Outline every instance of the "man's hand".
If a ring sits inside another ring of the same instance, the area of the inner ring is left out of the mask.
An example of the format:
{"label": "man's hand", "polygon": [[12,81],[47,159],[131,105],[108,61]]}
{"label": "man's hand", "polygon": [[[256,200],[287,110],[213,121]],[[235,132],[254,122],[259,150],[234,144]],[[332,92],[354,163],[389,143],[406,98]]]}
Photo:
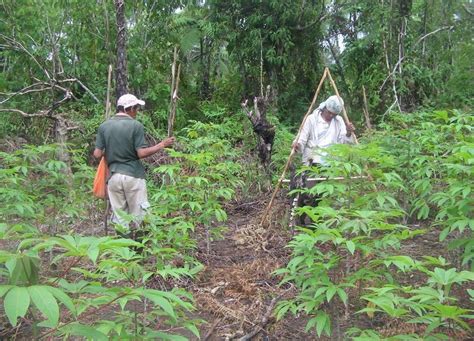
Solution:
{"label": "man's hand", "polygon": [[137,149],[137,154],[140,159],[142,159],[150,156],[156,153],[161,150],[170,146],[175,142],[175,137],[168,137],[159,143],[155,145],[150,147]]}
{"label": "man's hand", "polygon": [[96,148],[95,147],[93,154],[93,155],[96,159],[100,159],[104,154],[103,150]]}
{"label": "man's hand", "polygon": [[163,148],[166,148],[172,145],[175,141],[175,137],[170,137],[166,138],[160,143]]}
{"label": "man's hand", "polygon": [[295,141],[294,143],[293,141],[292,147],[297,153],[299,150],[299,144]]}
{"label": "man's hand", "polygon": [[350,122],[348,122],[346,126],[347,133],[346,136],[349,137],[350,137],[355,130],[355,126]]}

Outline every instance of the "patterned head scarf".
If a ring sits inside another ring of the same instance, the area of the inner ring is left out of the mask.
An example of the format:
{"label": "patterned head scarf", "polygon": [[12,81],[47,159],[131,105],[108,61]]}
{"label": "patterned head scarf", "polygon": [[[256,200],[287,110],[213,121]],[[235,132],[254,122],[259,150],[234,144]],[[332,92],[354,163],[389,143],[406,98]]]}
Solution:
{"label": "patterned head scarf", "polygon": [[344,103],[342,99],[342,98],[339,97],[335,95],[331,96],[326,100],[319,105],[319,109],[321,109],[325,108],[330,111],[338,115],[342,112]]}

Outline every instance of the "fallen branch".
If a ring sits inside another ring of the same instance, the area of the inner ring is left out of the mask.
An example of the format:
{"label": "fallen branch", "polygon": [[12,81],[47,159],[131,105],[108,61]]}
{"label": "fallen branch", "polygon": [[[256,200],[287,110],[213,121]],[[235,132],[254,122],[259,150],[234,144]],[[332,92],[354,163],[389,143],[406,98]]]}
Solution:
{"label": "fallen branch", "polygon": [[277,303],[281,296],[281,295],[272,299],[272,300],[267,308],[267,309],[261,320],[260,324],[255,326],[253,330],[249,333],[240,338],[239,341],[246,341],[251,339],[262,331],[267,324],[268,324],[270,316],[276,303]]}
{"label": "fallen branch", "polygon": [[202,340],[203,341],[207,341],[213,333],[218,324],[220,323],[222,319],[219,318],[215,320],[206,334]]}

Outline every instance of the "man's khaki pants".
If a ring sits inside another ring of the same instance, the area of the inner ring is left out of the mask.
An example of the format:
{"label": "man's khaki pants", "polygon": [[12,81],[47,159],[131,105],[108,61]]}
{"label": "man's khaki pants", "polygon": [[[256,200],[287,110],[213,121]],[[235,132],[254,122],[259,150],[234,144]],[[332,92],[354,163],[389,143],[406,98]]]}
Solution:
{"label": "man's khaki pants", "polygon": [[118,173],[116,173],[108,180],[108,193],[111,206],[113,212],[112,221],[120,224],[124,226],[129,226],[120,216],[118,212],[122,211],[133,216],[133,221],[137,227],[142,221],[146,210],[150,205],[147,198],[147,192],[145,179],[136,178],[131,176]]}

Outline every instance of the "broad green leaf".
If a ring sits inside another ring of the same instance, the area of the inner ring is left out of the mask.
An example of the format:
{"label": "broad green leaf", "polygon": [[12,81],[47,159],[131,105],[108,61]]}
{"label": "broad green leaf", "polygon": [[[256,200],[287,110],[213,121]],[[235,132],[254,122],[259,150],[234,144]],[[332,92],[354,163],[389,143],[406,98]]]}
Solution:
{"label": "broad green leaf", "polygon": [[11,285],[0,285],[0,298],[4,296],[8,291],[9,290],[14,286]]}
{"label": "broad green leaf", "polygon": [[189,323],[185,325],[185,328],[189,330],[199,339],[200,339],[200,334],[199,329],[196,327],[197,326],[191,323]]}
{"label": "broad green leaf", "polygon": [[57,325],[59,318],[59,307],[56,300],[52,294],[46,286],[32,286],[27,288],[31,298],[33,302],[43,315],[47,317],[49,321],[53,325]]}
{"label": "broad green leaf", "polygon": [[107,336],[93,327],[85,325],[83,325],[79,323],[75,323],[70,325],[65,328],[68,334],[76,336],[82,336],[91,339],[95,341],[108,341],[109,339]]}
{"label": "broad green leaf", "polygon": [[336,293],[337,291],[337,287],[333,286],[332,286],[327,289],[326,294],[327,302],[330,302],[333,297]]}
{"label": "broad green leaf", "polygon": [[174,334],[165,333],[165,332],[154,331],[146,334],[147,338],[152,337],[153,339],[160,340],[180,341],[188,341],[188,338],[185,337],[180,335]]}
{"label": "broad green leaf", "polygon": [[45,286],[53,296],[57,299],[69,309],[75,317],[77,313],[74,305],[73,302],[69,296],[61,290],[57,288],[49,286]]}
{"label": "broad green leaf", "polygon": [[17,317],[24,317],[27,311],[30,304],[30,297],[28,291],[25,287],[14,287],[10,290],[9,290],[4,300],[4,309],[9,320],[12,326],[17,326]]}
{"label": "broad green leaf", "polygon": [[347,243],[346,244],[347,248],[352,255],[354,254],[355,250],[355,246],[354,242],[353,242],[349,240],[345,242]]}
{"label": "broad green leaf", "polygon": [[6,263],[6,265],[9,270],[10,274],[10,279],[9,283],[15,285],[26,285],[28,284],[33,285],[38,283],[38,272],[39,270],[38,265],[39,261],[38,258],[29,256],[25,254],[19,254],[17,257]]}
{"label": "broad green leaf", "polygon": [[337,293],[340,298],[345,305],[347,304],[348,295],[347,294],[342,288],[337,288]]}
{"label": "broad green leaf", "polygon": [[149,299],[154,303],[162,308],[168,315],[174,319],[176,319],[176,315],[174,310],[172,306],[167,299],[164,298],[158,290],[145,290],[143,293],[144,296]]}
{"label": "broad green leaf", "polygon": [[328,331],[329,329],[329,325],[330,321],[328,316],[326,313],[322,312],[320,312],[316,318],[316,329],[318,337],[320,337],[322,333],[322,332],[326,330],[327,334],[330,335]]}

